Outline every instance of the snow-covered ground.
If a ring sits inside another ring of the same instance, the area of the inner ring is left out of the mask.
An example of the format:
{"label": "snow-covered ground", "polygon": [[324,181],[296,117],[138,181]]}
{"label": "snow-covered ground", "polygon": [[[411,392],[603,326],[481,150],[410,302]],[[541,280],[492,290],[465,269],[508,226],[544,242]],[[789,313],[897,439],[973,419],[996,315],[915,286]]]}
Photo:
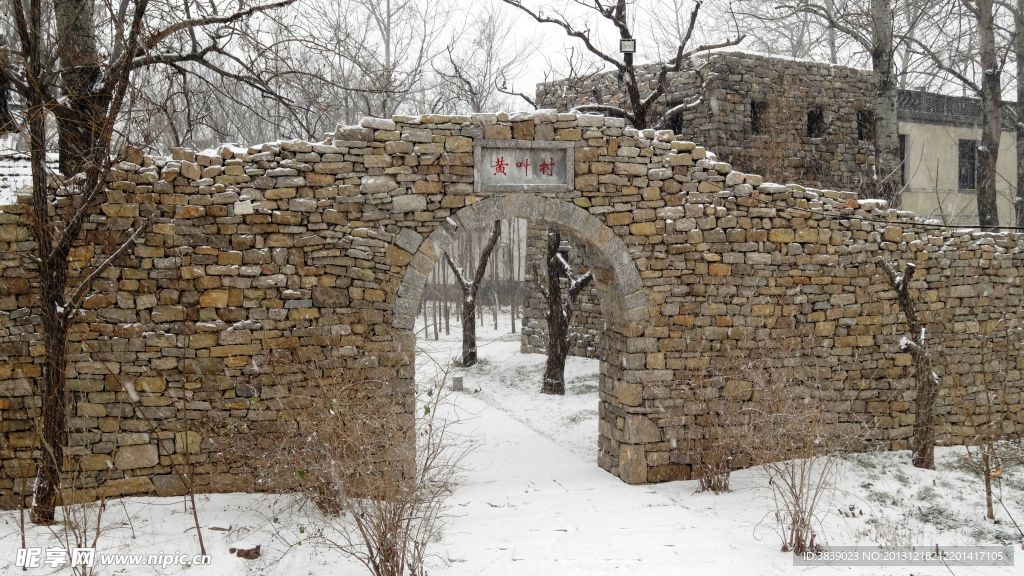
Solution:
{"label": "snow-covered ground", "polygon": [[[597,361],[570,358],[565,398],[538,394],[544,357],[519,354],[518,335],[507,334],[507,318],[496,332],[490,322],[478,329],[480,365],[450,373],[464,376],[466,391],[453,395],[458,432],[478,444],[465,461],[460,486],[448,500],[449,519],[442,540],[434,545],[433,575],[503,574],[536,575],[700,574],[987,575],[1024,574],[1024,551],[1004,511],[997,509],[998,525],[985,521],[981,482],[964,468],[964,448],[939,449],[937,472],[913,469],[907,452],[850,455],[840,461],[837,485],[829,494],[818,525],[819,540],[830,546],[954,545],[1012,543],[1018,556],[1014,567],[797,567],[791,555],[779,551],[769,488],[758,470],[743,470],[732,475],[732,492],[721,494],[697,493],[695,481],[629,487],[596,466]],[[308,534],[318,522],[316,513],[289,495],[199,495],[199,513],[212,565],[189,567],[106,567],[100,574],[267,574],[325,576],[365,573],[361,567],[316,543]],[[130,498],[109,503],[99,548],[121,553],[199,553],[192,521],[180,498]],[[460,334],[454,325],[451,335],[437,341],[420,337],[417,379],[428,379],[458,351]],[[23,573],[13,567],[20,538],[16,512],[0,512],[0,575]],[[1024,519],[1024,470],[1018,467],[1003,472],[1003,499],[1019,523]],[[261,543],[264,556],[251,562],[228,555],[227,548],[239,542]],[[28,545],[54,545],[48,528],[29,527]],[[27,571],[27,575],[53,573],[52,568]]]}

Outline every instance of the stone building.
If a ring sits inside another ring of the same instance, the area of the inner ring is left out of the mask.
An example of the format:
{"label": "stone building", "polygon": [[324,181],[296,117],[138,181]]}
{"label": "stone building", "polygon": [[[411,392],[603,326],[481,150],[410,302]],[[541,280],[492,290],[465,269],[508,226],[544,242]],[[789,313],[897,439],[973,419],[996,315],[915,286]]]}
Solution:
{"label": "stone building", "polygon": [[[699,65],[708,80],[702,104],[677,116],[671,130],[705,146],[740,169],[755,172],[773,181],[802,183],[815,186],[839,188],[864,193],[870,191],[873,156],[869,120],[874,91],[870,71],[806,61],[782,59],[736,52],[715,52]],[[581,104],[598,103],[625,106],[628,100],[616,73],[605,73],[573,80],[538,84],[536,98],[541,107],[567,110]],[[688,100],[701,90],[701,79],[690,70],[668,74],[670,89],[651,110],[651,118],[658,118],[667,109]],[[641,91],[653,84],[659,67],[650,65],[639,67],[638,76]]]}

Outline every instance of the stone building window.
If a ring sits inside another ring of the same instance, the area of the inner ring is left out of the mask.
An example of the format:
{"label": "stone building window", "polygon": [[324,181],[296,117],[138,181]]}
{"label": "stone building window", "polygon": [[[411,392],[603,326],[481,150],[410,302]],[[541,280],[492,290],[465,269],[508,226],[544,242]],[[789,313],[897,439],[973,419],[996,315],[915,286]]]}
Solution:
{"label": "stone building window", "polygon": [[875,119],[874,112],[870,110],[858,110],[856,114],[856,122],[858,139],[864,141],[874,141],[874,131]]}
{"label": "stone building window", "polygon": [[813,106],[807,113],[807,136],[813,138],[820,138],[824,136],[826,131],[826,126],[823,109],[819,106]]}
{"label": "stone building window", "polygon": [[975,140],[958,140],[958,188],[961,190],[974,190],[976,186],[977,160],[977,150],[978,142]]}
{"label": "stone building window", "polygon": [[[684,113],[680,111],[667,120],[667,128],[673,131],[677,135],[683,134],[682,133],[684,125],[683,117]],[[669,110],[683,103],[682,99],[674,102],[668,102],[668,108]]]}
{"label": "stone building window", "polygon": [[764,133],[766,124],[766,119],[768,108],[768,103],[765,101],[752,101],[750,105],[751,115],[751,134],[755,135]]}

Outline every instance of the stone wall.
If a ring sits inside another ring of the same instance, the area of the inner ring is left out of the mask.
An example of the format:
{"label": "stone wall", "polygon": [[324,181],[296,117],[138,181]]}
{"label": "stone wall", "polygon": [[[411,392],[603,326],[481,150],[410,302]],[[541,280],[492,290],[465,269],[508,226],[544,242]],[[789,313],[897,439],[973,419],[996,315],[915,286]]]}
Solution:
{"label": "stone wall", "polygon": [[[920,221],[848,192],[815,191],[763,182],[664,130],[637,132],[615,118],[540,111],[532,114],[369,118],[322,143],[286,142],[201,154],[177,149],[171,158],[132,157],[114,166],[105,203],[74,252],[75,275],[102,260],[108,244],[156,209],[160,216],[116,267],[104,274],[71,328],[68,380],[72,391],[70,457],[84,494],[179,493],[187,453],[200,491],[251,489],[252,454],[223,453],[212,439],[186,435],[192,423],[216,417],[244,423],[257,434],[287,433],[305,407],[295,400],[314,378],[330,383],[353,373],[380,383],[371,392],[391,397],[394,417],[412,423],[415,315],[425,282],[459,229],[479,228],[498,218],[523,218],[564,231],[594,272],[604,325],[600,341],[598,465],[631,484],[689,477],[694,447],[717,423],[706,402],[720,397],[743,406],[750,395],[731,386],[705,386],[704,373],[760,350],[784,364],[810,366],[830,375],[820,391],[836,424],[865,418],[875,424],[872,441],[883,448],[905,448],[915,416],[908,355],[898,348],[904,324],[877,258],[919,265],[913,288],[929,331],[943,388],[938,404],[941,443],[962,442],[975,432],[963,413],[984,391],[1008,382],[1008,433],[1022,427],[1020,341],[1003,337],[1005,328],[1019,328],[1024,238],[1010,234],[977,234],[925,227]],[[26,198],[0,212],[0,497],[10,506],[39,456],[32,433],[40,402],[33,389],[44,360],[36,305]],[[474,143],[514,140],[573,143],[574,186],[556,191],[486,192],[474,183]]]}

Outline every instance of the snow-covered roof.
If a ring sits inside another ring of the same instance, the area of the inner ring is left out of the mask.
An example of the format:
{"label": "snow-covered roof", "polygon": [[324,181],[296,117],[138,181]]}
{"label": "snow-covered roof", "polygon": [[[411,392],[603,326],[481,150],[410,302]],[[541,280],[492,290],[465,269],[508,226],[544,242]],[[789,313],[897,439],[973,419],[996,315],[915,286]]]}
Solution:
{"label": "snow-covered roof", "polygon": [[[15,204],[18,191],[32,185],[31,166],[28,153],[6,150],[0,150],[0,205]],[[47,161],[48,167],[52,170],[57,170],[57,154],[48,154]]]}

